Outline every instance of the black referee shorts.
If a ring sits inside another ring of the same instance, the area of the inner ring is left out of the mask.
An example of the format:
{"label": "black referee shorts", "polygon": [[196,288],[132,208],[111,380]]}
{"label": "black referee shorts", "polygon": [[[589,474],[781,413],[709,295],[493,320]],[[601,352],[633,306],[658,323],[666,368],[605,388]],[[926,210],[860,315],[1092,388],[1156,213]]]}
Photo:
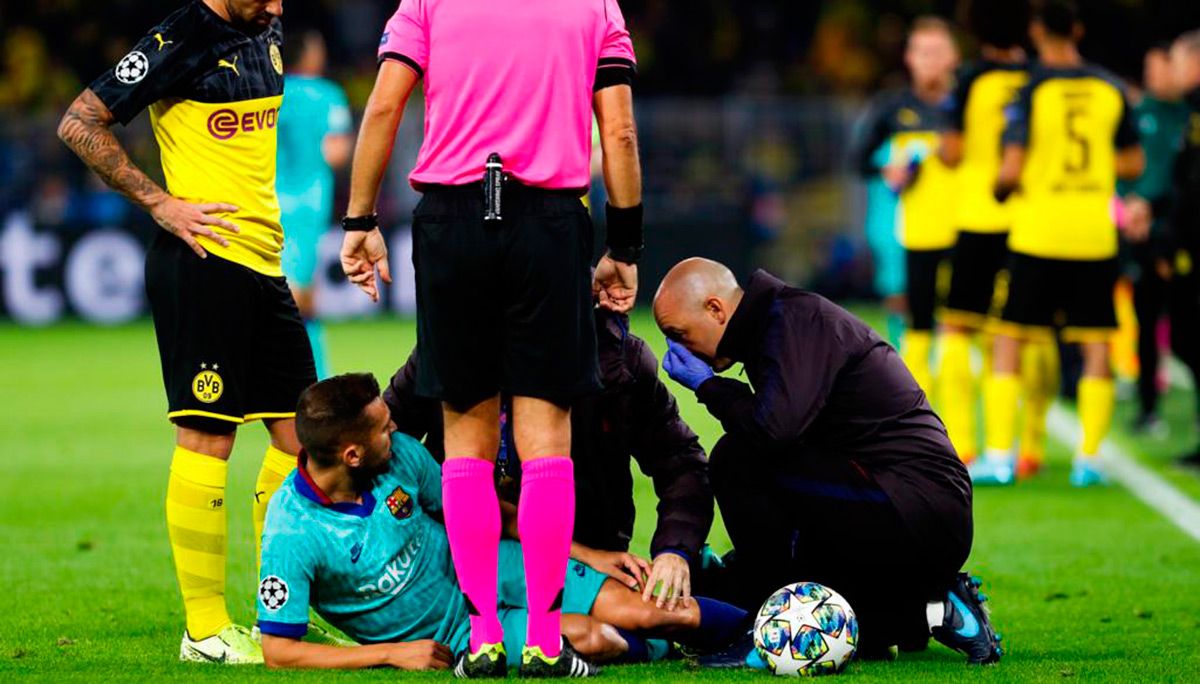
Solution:
{"label": "black referee shorts", "polygon": [[417,292],[418,344],[417,393],[464,409],[502,391],[518,396],[540,398],[562,404],[600,388],[591,286],[593,231],[589,213],[575,194],[530,188],[509,181],[503,188],[503,221],[485,222],[482,186],[430,186],[414,211],[413,252]]}
{"label": "black referee shorts", "polygon": [[935,312],[939,306],[945,290],[942,281],[943,267],[947,262],[949,255],[949,249],[937,249],[933,250],[906,250],[907,294],[909,313],[909,328],[916,331],[932,331],[935,326]]}
{"label": "black referee shorts", "polygon": [[1117,328],[1114,293],[1119,274],[1119,265],[1116,258],[1105,260],[1069,260],[1042,258],[1014,252],[1010,257],[1008,294],[999,323],[995,325],[998,332],[1020,338],[1047,337],[1056,328],[1062,328],[1062,340],[1075,343],[1107,340]]}
{"label": "black referee shorts", "polygon": [[202,260],[181,240],[161,230],[149,251],[146,263],[146,287],[156,334],[168,404],[168,417],[178,424],[210,432],[258,419],[293,418],[300,393],[317,380],[311,347],[302,321],[284,277],[270,277],[211,254]]}
{"label": "black referee shorts", "polygon": [[997,278],[1007,265],[1009,252],[1007,248],[1008,232],[982,233],[961,230],[950,256],[951,273],[945,308],[941,317],[943,321],[981,330],[988,316],[998,314],[992,309],[997,306],[995,294]]}

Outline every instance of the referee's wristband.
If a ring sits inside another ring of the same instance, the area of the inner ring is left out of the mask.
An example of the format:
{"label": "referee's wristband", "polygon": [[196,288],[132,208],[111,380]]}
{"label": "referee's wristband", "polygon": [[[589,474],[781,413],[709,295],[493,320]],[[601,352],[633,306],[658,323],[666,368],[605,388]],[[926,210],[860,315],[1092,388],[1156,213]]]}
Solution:
{"label": "referee's wristband", "polygon": [[643,204],[627,208],[618,208],[606,202],[607,244],[610,257],[615,260],[635,265],[641,257],[644,250]]}
{"label": "referee's wristband", "polygon": [[378,228],[378,217],[377,213],[373,213],[367,216],[352,217],[348,216],[343,217],[341,224],[344,231],[351,232],[355,231],[368,232]]}

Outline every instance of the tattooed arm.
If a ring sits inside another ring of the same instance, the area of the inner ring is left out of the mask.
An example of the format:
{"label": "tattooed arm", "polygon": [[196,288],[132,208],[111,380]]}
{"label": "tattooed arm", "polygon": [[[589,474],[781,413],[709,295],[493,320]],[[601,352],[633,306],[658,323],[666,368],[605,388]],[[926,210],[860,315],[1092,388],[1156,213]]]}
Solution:
{"label": "tattooed arm", "polygon": [[240,229],[234,224],[212,214],[237,211],[237,206],[221,203],[192,204],[173,197],[135,166],[111,130],[116,120],[113,114],[91,89],[85,89],[72,104],[60,122],[57,133],[59,138],[93,171],[108,185],[148,212],[162,228],[181,239],[202,258],[207,254],[195,236],[203,236],[226,247],[229,243],[209,226],[218,226],[236,233]]}

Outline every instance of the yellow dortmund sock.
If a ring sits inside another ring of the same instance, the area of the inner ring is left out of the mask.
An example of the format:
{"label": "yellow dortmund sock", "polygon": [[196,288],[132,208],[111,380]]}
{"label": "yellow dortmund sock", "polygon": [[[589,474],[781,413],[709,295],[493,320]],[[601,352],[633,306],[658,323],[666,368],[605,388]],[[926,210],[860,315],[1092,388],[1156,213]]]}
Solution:
{"label": "yellow dortmund sock", "polygon": [[1015,426],[1020,396],[1020,382],[1018,376],[1011,374],[993,374],[984,381],[984,396],[986,443],[989,456],[998,455],[1008,456],[1012,451],[1015,439]]}
{"label": "yellow dortmund sock", "polygon": [[171,465],[166,504],[167,523],[177,575],[184,603],[188,633],[192,639],[199,640],[215,635],[231,623],[225,604],[226,540],[225,488],[228,467],[226,462],[214,457],[176,447]]}
{"label": "yellow dortmund sock", "polygon": [[297,457],[272,446],[268,446],[255,484],[254,501],[252,511],[255,543],[256,547],[256,563],[261,567],[261,552],[262,536],[267,508],[270,499],[290,472],[296,467]]}
{"label": "yellow dortmund sock", "polygon": [[972,374],[970,355],[970,337],[963,332],[948,332],[943,335],[940,342],[941,354],[938,377],[941,399],[939,409],[945,421],[950,438],[960,457],[964,460],[969,460],[978,454],[975,413],[975,380]]}
{"label": "yellow dortmund sock", "polygon": [[932,378],[930,366],[930,355],[932,347],[932,332],[913,330],[909,329],[904,336],[902,358],[919,385],[928,397],[932,397]]}
{"label": "yellow dortmund sock", "polygon": [[1046,434],[1045,429],[1046,417],[1057,390],[1058,371],[1056,345],[1051,341],[1031,341],[1022,347],[1021,380],[1025,400],[1022,432],[1020,443],[1021,456],[1039,463],[1044,462]]}
{"label": "yellow dortmund sock", "polygon": [[1093,457],[1098,454],[1101,443],[1110,429],[1115,405],[1115,387],[1112,379],[1099,377],[1083,377],[1078,384],[1078,408],[1082,430],[1080,453],[1086,457]]}

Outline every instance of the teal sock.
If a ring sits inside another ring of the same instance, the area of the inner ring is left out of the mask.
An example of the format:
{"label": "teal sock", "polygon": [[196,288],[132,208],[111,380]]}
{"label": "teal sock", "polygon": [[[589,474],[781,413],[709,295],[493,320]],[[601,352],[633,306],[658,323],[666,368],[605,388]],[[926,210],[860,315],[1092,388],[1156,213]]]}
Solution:
{"label": "teal sock", "polygon": [[664,659],[669,655],[671,646],[670,642],[662,639],[646,639],[645,643],[648,654],[648,660],[651,662],[656,662]]}
{"label": "teal sock", "polygon": [[329,377],[329,370],[326,357],[324,339],[324,332],[323,327],[319,321],[311,319],[305,321],[305,328],[310,341],[315,365],[316,373],[319,380]]}
{"label": "teal sock", "polygon": [[887,334],[889,343],[894,347],[899,349],[906,327],[905,316],[898,314],[891,313],[887,315]]}

